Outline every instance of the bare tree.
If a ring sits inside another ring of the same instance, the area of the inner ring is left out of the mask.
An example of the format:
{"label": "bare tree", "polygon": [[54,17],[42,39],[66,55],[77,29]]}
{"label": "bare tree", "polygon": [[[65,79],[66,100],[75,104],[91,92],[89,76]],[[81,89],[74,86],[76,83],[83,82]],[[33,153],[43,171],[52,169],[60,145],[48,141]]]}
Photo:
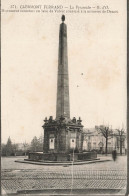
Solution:
{"label": "bare tree", "polygon": [[38,152],[43,152],[43,136],[41,133],[40,137],[37,138],[35,135],[31,142],[31,149],[33,152],[40,151]]}
{"label": "bare tree", "polygon": [[100,133],[105,137],[106,141],[105,152],[107,156],[108,150],[107,152],[108,144],[108,140],[112,138],[112,129],[109,128],[109,126],[105,126],[101,125],[99,126],[94,127],[100,132],[98,133]]}
{"label": "bare tree", "polygon": [[29,148],[29,144],[27,143],[26,142],[26,141],[23,143],[25,156],[26,158],[27,150]]}
{"label": "bare tree", "polygon": [[37,150],[38,144],[38,140],[36,136],[35,135],[31,142],[31,150],[34,152],[38,151]]}
{"label": "bare tree", "polygon": [[18,144],[14,144],[16,143],[12,144],[12,147],[14,156],[16,156],[16,154],[18,150]]}
{"label": "bare tree", "polygon": [[123,143],[125,140],[125,133],[123,129],[120,130],[118,129],[117,128],[118,134],[116,134],[116,136],[118,140],[120,143],[120,155],[122,155],[122,149]]}
{"label": "bare tree", "polygon": [[43,141],[44,143],[43,138],[43,134],[41,134],[38,139],[38,151],[41,151],[42,153],[43,149]]}

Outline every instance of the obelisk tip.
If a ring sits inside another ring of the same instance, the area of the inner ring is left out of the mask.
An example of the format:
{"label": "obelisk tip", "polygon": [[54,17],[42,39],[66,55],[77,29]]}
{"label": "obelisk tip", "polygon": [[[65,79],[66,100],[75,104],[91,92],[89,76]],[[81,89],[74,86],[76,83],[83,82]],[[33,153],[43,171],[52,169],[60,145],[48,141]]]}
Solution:
{"label": "obelisk tip", "polygon": [[63,23],[65,20],[65,15],[62,15],[62,19],[61,17]]}

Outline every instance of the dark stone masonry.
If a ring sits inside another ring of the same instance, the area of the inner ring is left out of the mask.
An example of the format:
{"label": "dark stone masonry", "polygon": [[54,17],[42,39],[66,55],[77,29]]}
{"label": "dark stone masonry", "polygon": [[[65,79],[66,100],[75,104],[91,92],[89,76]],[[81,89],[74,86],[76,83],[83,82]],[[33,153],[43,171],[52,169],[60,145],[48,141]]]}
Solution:
{"label": "dark stone masonry", "polygon": [[73,148],[78,152],[82,152],[83,138],[83,133],[82,135],[83,130],[83,126],[81,125],[81,121],[79,118],[76,122],[76,119],[74,118],[71,120],[64,117],[59,117],[61,118],[57,120],[53,120],[51,116],[48,121],[46,118],[45,120],[45,124],[43,125],[44,131],[44,143],[43,152],[46,153],[70,153],[71,149]]}

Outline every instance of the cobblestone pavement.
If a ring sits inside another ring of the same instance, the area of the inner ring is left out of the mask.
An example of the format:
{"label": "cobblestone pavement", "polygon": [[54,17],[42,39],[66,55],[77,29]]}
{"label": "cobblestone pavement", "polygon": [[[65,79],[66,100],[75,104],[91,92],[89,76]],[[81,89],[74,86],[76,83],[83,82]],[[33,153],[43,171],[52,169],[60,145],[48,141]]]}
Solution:
{"label": "cobblestone pavement", "polygon": [[2,186],[5,191],[10,192],[15,192],[18,190],[47,189],[71,189],[72,187],[75,189],[122,189],[126,188],[126,171],[122,170],[119,171],[115,170],[83,170],[77,170],[73,172],[73,183],[72,180],[72,172],[71,170],[63,171],[64,170],[56,171],[52,171],[32,170],[3,170],[2,173]]}
{"label": "cobblestone pavement", "polygon": [[[126,167],[120,167],[120,164],[115,163],[116,167],[115,166],[113,162],[112,163],[112,167],[104,167],[98,168],[96,169],[88,165],[89,166],[74,166],[72,169],[72,166],[66,167],[61,166],[59,167],[47,167],[49,166],[44,167],[33,165],[32,169],[30,164],[25,164],[25,168],[22,169],[20,163],[15,163],[17,167],[14,167],[15,165],[10,169],[7,167],[2,168],[2,187],[6,192],[7,193],[16,193],[17,191],[28,190],[33,190],[56,189],[89,189],[94,190],[92,189],[103,190],[113,190],[111,189],[122,191],[126,189],[126,182],[127,176]],[[97,166],[96,163],[95,166]],[[72,179],[73,176],[73,181]]]}

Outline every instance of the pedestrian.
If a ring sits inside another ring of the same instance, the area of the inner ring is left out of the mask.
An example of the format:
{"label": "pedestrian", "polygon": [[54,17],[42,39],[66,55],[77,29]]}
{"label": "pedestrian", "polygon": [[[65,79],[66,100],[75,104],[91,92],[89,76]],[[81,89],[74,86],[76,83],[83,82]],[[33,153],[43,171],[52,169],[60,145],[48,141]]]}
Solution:
{"label": "pedestrian", "polygon": [[113,150],[112,153],[112,157],[115,162],[117,158],[117,154],[116,150]]}

